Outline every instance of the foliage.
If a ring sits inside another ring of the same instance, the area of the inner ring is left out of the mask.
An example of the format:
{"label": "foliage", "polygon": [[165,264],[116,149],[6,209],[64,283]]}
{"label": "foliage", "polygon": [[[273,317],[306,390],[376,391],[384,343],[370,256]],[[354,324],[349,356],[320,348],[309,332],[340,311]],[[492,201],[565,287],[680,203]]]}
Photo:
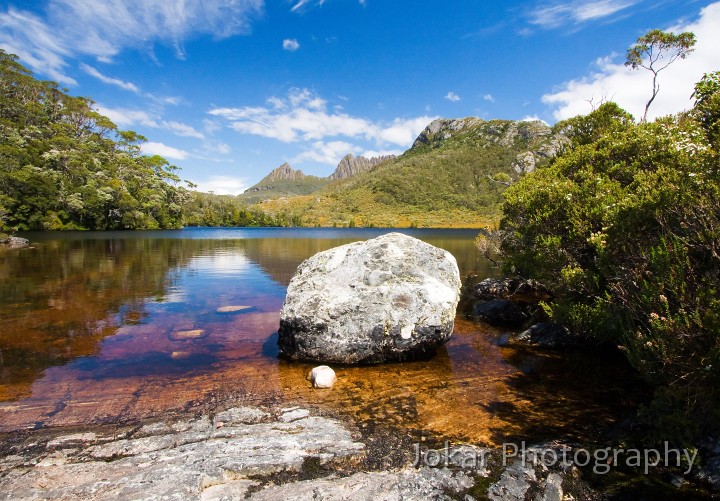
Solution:
{"label": "foliage", "polygon": [[184,226],[219,226],[223,227],[246,226],[296,226],[300,225],[299,217],[283,212],[276,214],[268,214],[256,208],[250,208],[238,197],[227,195],[218,195],[196,192],[190,192],[184,208]]}
{"label": "foliage", "polygon": [[502,259],[503,255],[502,247],[503,245],[504,234],[501,230],[488,228],[486,226],[481,233],[479,233],[475,239],[475,246],[482,256],[496,266],[498,266]]}
{"label": "foliage", "polygon": [[658,74],[678,59],[684,59],[691,53],[696,42],[696,36],[690,32],[686,32],[676,35],[655,29],[638,38],[636,44],[627,51],[625,65],[634,69],[643,68],[653,73],[653,88],[651,98],[647,101],[642,121],[645,122],[649,108],[659,92],[660,87],[657,81]]}
{"label": "foliage", "polygon": [[610,134],[614,131],[621,131],[634,122],[633,116],[621,108],[615,103],[611,102],[607,102],[602,104],[590,114],[575,117],[556,123],[552,130],[556,133],[561,133],[570,139],[574,144],[579,145],[590,144],[600,139],[603,135]]}
{"label": "foliage", "polygon": [[720,70],[716,72],[705,74],[701,80],[696,86],[693,95],[696,100],[695,107],[693,111],[695,119],[701,123],[707,134],[710,142],[715,150],[720,149]]}
{"label": "foliage", "polygon": [[[542,280],[553,288],[558,298],[547,306],[552,316],[572,329],[618,345],[637,369],[657,387],[656,399],[646,416],[664,431],[684,440],[691,434],[716,425],[720,399],[720,288],[720,169],[717,145],[718,73],[707,75],[696,87],[697,104],[691,112],[636,125],[615,105],[608,103],[587,116],[568,121],[581,133],[571,135],[574,145],[545,168],[538,169],[507,190],[501,229],[505,231],[504,250],[510,258],[506,264],[524,275]],[[658,415],[662,405],[671,403],[673,407]]]}
{"label": "foliage", "polygon": [[187,193],[175,185],[180,181],[175,172],[176,168],[160,156],[142,156],[140,148],[143,137],[129,131],[120,131],[109,119],[92,110],[90,99],[69,96],[54,82],[38,81],[18,61],[17,56],[0,51],[0,230],[91,229],[146,229],[179,227],[182,222],[182,208]]}

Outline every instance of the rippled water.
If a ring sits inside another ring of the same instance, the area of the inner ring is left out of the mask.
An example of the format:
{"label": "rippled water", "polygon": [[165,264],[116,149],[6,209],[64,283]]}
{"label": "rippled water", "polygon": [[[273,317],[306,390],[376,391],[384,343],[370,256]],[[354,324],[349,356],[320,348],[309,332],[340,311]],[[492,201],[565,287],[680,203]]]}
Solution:
{"label": "rippled water", "polygon": [[[494,344],[501,332],[458,317],[454,335],[444,348],[430,361],[357,368],[337,367],[339,381],[331,391],[312,390],[304,378],[311,366],[277,360],[276,332],[287,283],[302,260],[324,249],[386,233],[386,229],[258,229],[196,229],[150,232],[48,233],[24,235],[34,241],[34,249],[0,252],[0,430],[140,419],[171,410],[192,409],[194,405],[225,402],[311,404],[357,418],[490,444],[512,437],[589,437],[634,409],[643,392],[622,362],[602,354],[568,355],[520,352]],[[497,271],[478,257],[472,242],[477,230],[406,230],[410,234],[452,252],[463,274],[495,275]],[[249,306],[235,313],[218,313],[222,306]]]}

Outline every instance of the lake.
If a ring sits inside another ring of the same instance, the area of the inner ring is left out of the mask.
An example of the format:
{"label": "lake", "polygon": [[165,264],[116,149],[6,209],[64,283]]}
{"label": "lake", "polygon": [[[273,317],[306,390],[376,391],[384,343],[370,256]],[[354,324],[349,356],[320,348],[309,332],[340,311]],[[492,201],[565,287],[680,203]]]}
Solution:
{"label": "lake", "polygon": [[[28,233],[33,249],[0,252],[0,431],[138,420],[170,412],[188,412],[208,406],[225,406],[231,403],[309,405],[367,423],[377,423],[490,445],[514,438],[569,438],[591,440],[634,410],[643,397],[642,387],[623,361],[607,353],[566,354],[517,350],[495,345],[501,331],[458,316],[452,339],[429,361],[362,367],[336,367],[338,382],[332,390],[312,390],[305,378],[312,365],[278,360],[276,332],[286,287],[300,262],[319,251],[396,230],[366,229],[197,228],[173,231]],[[478,230],[439,230],[415,229],[401,231],[448,250],[456,257],[462,276],[475,272],[481,277],[498,275],[499,271],[478,255],[472,242]],[[236,313],[218,313],[222,306],[250,306]]]}

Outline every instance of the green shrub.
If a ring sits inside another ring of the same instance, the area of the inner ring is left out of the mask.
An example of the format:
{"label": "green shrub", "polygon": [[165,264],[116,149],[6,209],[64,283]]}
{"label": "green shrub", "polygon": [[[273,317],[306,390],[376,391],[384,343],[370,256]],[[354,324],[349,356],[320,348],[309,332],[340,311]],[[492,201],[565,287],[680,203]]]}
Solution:
{"label": "green shrub", "polygon": [[[634,124],[629,115],[612,103],[605,104],[586,117],[578,117],[558,125],[569,133],[574,144],[552,163],[523,178],[505,192],[504,217],[500,225],[505,234],[503,249],[508,256],[507,266],[528,277],[540,279],[556,291],[557,299],[547,306],[552,316],[572,329],[618,345],[644,377],[658,388],[655,402],[645,413],[665,433],[672,433],[684,440],[692,429],[698,433],[716,425],[715,415],[720,397],[716,388],[720,378],[720,177],[717,137],[720,96],[720,80],[717,73],[705,77],[696,89],[697,104],[691,112],[643,124]],[[670,417],[677,414],[693,423],[691,427],[678,426]],[[658,418],[662,408],[667,419]]]}

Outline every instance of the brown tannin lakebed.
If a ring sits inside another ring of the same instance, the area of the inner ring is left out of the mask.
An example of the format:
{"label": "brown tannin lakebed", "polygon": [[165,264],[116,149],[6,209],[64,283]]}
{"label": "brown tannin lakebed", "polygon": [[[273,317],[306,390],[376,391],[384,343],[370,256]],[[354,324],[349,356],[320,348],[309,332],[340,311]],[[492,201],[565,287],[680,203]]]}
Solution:
{"label": "brown tannin lakebed", "polygon": [[[76,426],[140,420],[170,412],[184,412],[200,406],[222,406],[225,401],[253,404],[308,405],[364,423],[374,423],[490,445],[513,439],[541,440],[551,438],[591,439],[635,410],[642,396],[642,388],[622,361],[602,353],[527,352],[495,345],[501,331],[458,317],[452,339],[431,360],[361,367],[334,367],[339,380],[331,390],[312,389],[305,377],[313,364],[293,363],[277,359],[276,333],[286,285],[300,262],[314,253],[345,243],[376,236],[384,230],[195,229],[172,232],[72,233],[31,235],[35,249],[0,253],[0,431],[7,432],[45,426]],[[479,259],[473,246],[474,230],[415,230],[412,235],[449,250],[457,259],[462,275],[475,272],[484,277],[498,272]]]}

